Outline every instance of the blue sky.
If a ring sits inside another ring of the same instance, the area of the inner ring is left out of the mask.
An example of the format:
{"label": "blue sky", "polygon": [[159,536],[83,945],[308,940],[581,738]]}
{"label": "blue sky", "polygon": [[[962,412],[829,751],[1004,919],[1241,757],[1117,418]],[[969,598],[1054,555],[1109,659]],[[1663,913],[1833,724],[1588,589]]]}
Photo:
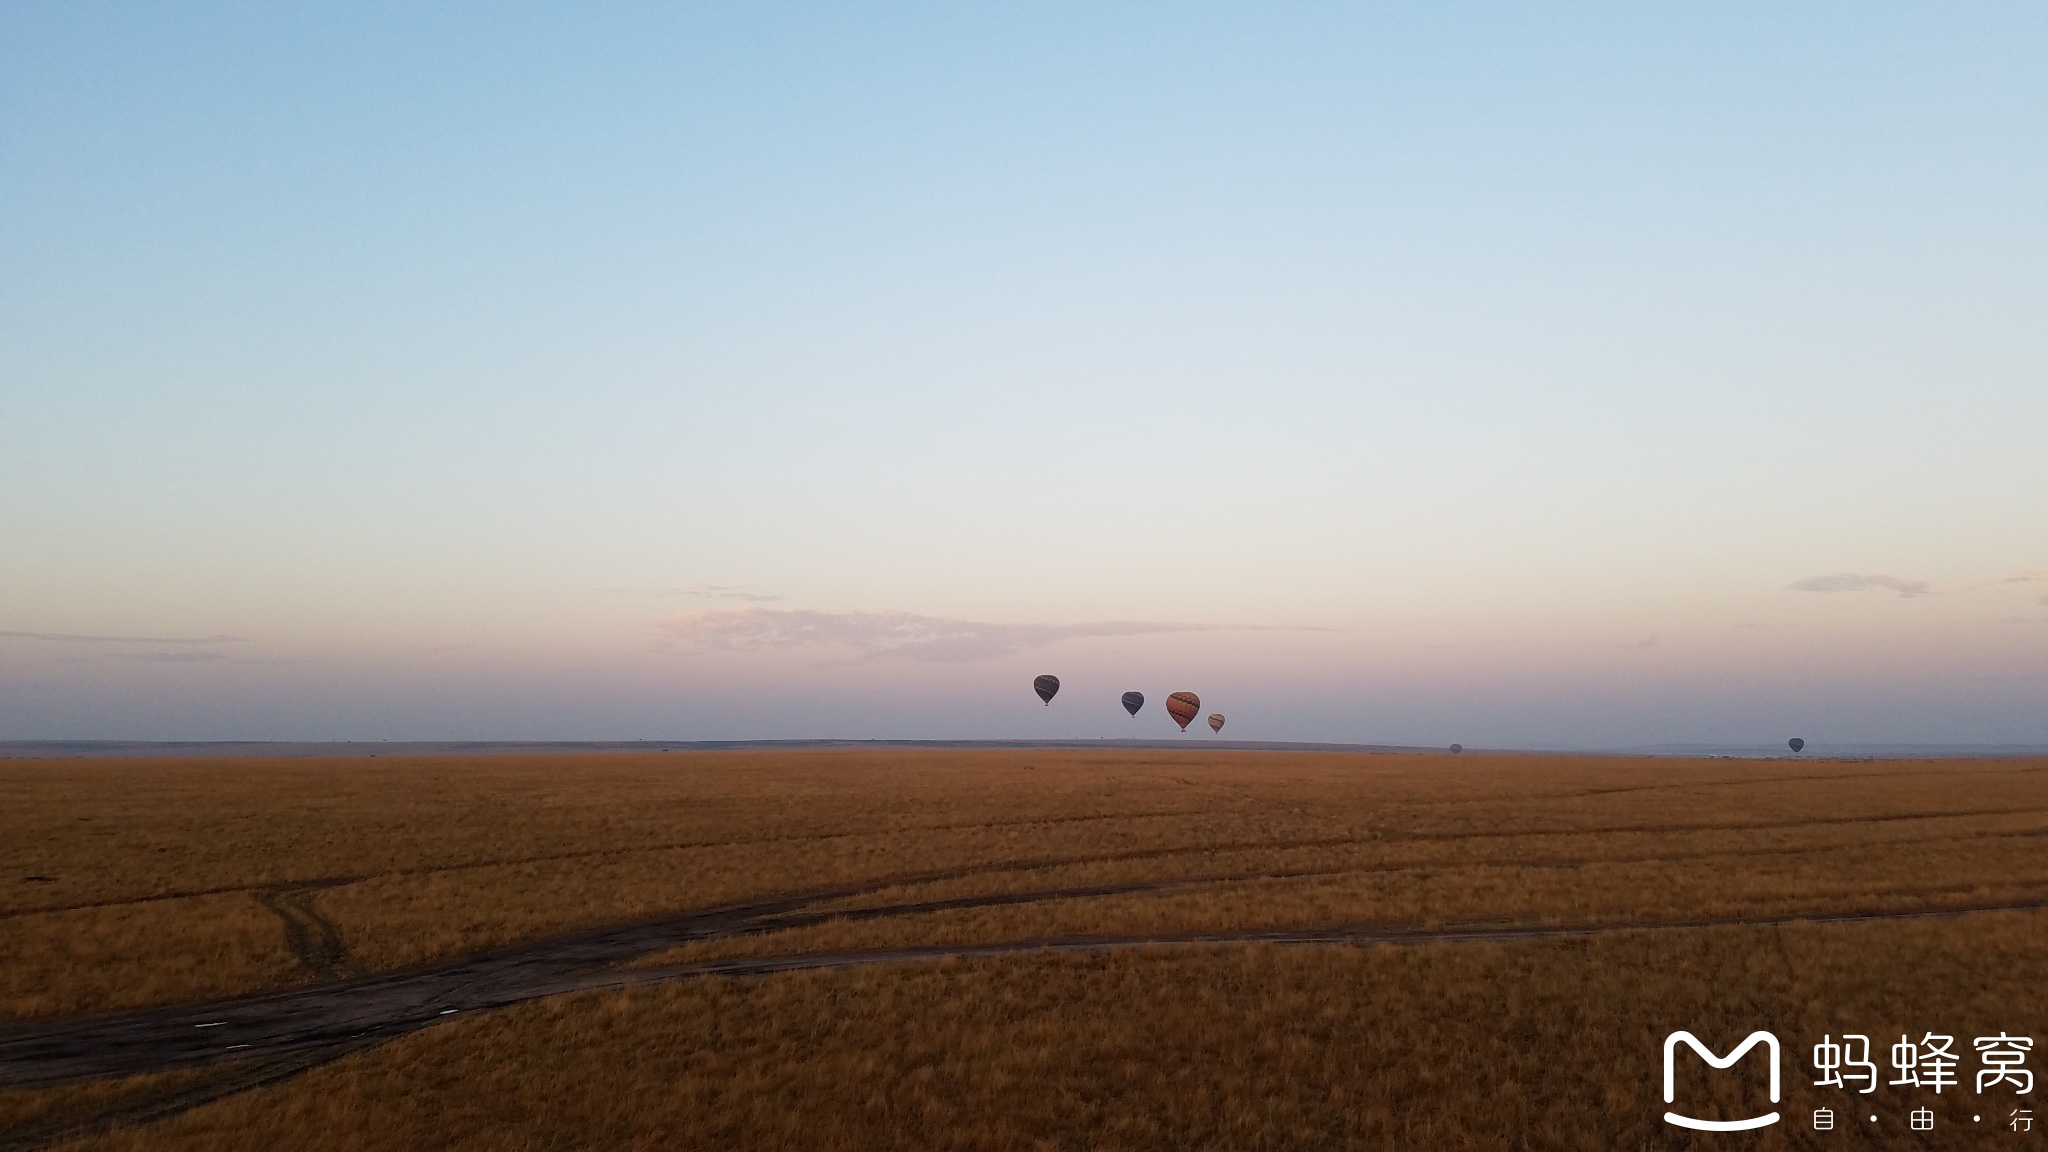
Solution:
{"label": "blue sky", "polygon": [[[1584,745],[1694,740],[2048,741],[2048,71],[2048,11],[2021,5],[1292,8],[1267,6],[645,7],[275,7],[0,6],[0,738],[520,738],[1157,735],[1114,707],[1120,690],[1200,690],[1245,738]],[[1070,683],[1052,710],[1028,693],[1039,670]]]}

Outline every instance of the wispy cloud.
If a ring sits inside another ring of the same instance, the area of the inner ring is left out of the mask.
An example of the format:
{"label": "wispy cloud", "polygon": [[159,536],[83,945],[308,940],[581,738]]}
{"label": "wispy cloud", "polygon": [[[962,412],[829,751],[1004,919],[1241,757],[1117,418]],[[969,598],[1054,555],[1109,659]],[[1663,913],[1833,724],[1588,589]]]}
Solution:
{"label": "wispy cloud", "polygon": [[934,662],[963,662],[993,659],[1071,639],[1221,630],[1221,625],[1111,621],[1071,624],[992,623],[897,612],[837,612],[786,609],[738,608],[679,614],[657,622],[656,628],[667,641],[699,649],[733,651],[780,649],[833,648],[848,651],[856,660],[901,659]]}
{"label": "wispy cloud", "polygon": [[756,602],[770,602],[780,600],[780,596],[753,592],[741,586],[703,583],[686,586],[672,586],[649,588],[601,588],[602,592],[658,598],[690,598]]}
{"label": "wispy cloud", "polygon": [[681,596],[755,602],[765,602],[781,600],[780,596],[753,592],[739,586],[708,584],[699,584],[681,590]]}
{"label": "wispy cloud", "polygon": [[113,655],[114,659],[154,663],[196,663],[221,661],[231,659],[227,654],[208,651],[179,650],[175,651],[131,653]]}
{"label": "wispy cloud", "polygon": [[129,636],[57,633],[11,630],[0,630],[0,638],[67,643],[111,644],[194,645],[204,645],[246,642],[246,638],[232,635],[216,635],[192,637]]}
{"label": "wispy cloud", "polygon": [[[1998,581],[1997,585],[2033,585],[2048,584],[2048,570],[2034,570]],[[2036,603],[2048,607],[2048,593],[2043,593],[2036,596]]]}
{"label": "wispy cloud", "polygon": [[1930,594],[1931,589],[1927,582],[1879,574],[1862,575],[1849,572],[1808,577],[1786,585],[1785,590],[1819,593],[1826,593],[1875,589],[1892,591],[1902,598],[1913,598]]}

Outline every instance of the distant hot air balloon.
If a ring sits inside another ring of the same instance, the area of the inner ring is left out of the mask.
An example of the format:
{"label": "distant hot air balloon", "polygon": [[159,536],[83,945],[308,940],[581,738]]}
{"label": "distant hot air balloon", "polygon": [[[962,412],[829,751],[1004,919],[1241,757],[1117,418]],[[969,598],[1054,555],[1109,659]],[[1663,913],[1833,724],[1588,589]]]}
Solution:
{"label": "distant hot air balloon", "polygon": [[1133,691],[1122,693],[1121,702],[1129,714],[1134,716],[1142,707],[1144,703],[1144,697],[1141,692]]}
{"label": "distant hot air balloon", "polygon": [[1208,723],[1213,732],[1220,732],[1225,722],[1224,716],[1220,713],[1212,714],[1208,717]]}
{"label": "distant hot air balloon", "polygon": [[1462,745],[1454,742],[1448,749],[1453,753],[1462,753],[1463,749]]}
{"label": "distant hot air balloon", "polygon": [[1037,676],[1032,684],[1036,693],[1047,706],[1060,688],[1060,681],[1056,676],[1048,674]]}
{"label": "distant hot air balloon", "polygon": [[1788,741],[1788,745],[1795,754],[1802,751],[1806,742],[1801,738],[1794,737]]}
{"label": "distant hot air balloon", "polygon": [[1187,725],[1199,714],[1200,698],[1194,692],[1174,692],[1167,698],[1166,710],[1184,732]]}

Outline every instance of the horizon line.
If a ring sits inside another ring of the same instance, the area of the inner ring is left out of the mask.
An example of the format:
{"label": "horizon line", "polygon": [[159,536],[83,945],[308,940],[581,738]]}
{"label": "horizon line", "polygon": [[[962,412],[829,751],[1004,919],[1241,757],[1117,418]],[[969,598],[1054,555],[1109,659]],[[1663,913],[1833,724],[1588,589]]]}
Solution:
{"label": "horizon line", "polygon": [[1038,740],[966,739],[829,738],[696,740],[206,740],[172,741],[74,739],[0,740],[0,759],[171,758],[217,755],[235,758],[410,755],[596,753],[774,750],[825,750],[838,748],[1011,749],[1080,750],[1095,748],[1158,750],[1279,751],[1367,754],[1440,754],[1604,756],[1674,759],[1783,759],[1788,760],[2034,757],[2048,755],[2048,744],[1862,742],[1818,745],[1809,742],[1804,753],[1788,753],[1782,745],[1741,743],[1669,743],[1584,748],[1533,746],[1488,747],[1375,743],[1225,740],[1192,736],[1185,739],[1085,738]]}

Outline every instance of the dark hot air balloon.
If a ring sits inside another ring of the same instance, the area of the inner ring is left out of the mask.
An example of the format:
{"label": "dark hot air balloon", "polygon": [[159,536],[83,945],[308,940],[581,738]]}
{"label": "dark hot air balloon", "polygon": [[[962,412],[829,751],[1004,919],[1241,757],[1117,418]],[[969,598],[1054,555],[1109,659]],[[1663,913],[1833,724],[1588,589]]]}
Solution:
{"label": "dark hot air balloon", "polygon": [[1462,753],[1463,749],[1462,745],[1454,742],[1448,749],[1453,753]]}
{"label": "dark hot air balloon", "polygon": [[1212,714],[1208,717],[1208,723],[1213,732],[1220,732],[1226,720],[1222,714],[1218,713]]}
{"label": "dark hot air balloon", "polygon": [[1200,699],[1194,692],[1174,692],[1166,699],[1166,710],[1183,732],[1187,726],[1199,713]]}
{"label": "dark hot air balloon", "polygon": [[1036,693],[1047,706],[1060,688],[1060,681],[1056,676],[1048,674],[1037,676],[1032,684]]}
{"label": "dark hot air balloon", "polygon": [[1788,747],[1796,754],[1802,751],[1806,742],[1801,738],[1794,737],[1788,741]]}
{"label": "dark hot air balloon", "polygon": [[1144,703],[1144,697],[1141,692],[1131,691],[1122,694],[1121,699],[1122,706],[1133,716],[1141,709]]}

